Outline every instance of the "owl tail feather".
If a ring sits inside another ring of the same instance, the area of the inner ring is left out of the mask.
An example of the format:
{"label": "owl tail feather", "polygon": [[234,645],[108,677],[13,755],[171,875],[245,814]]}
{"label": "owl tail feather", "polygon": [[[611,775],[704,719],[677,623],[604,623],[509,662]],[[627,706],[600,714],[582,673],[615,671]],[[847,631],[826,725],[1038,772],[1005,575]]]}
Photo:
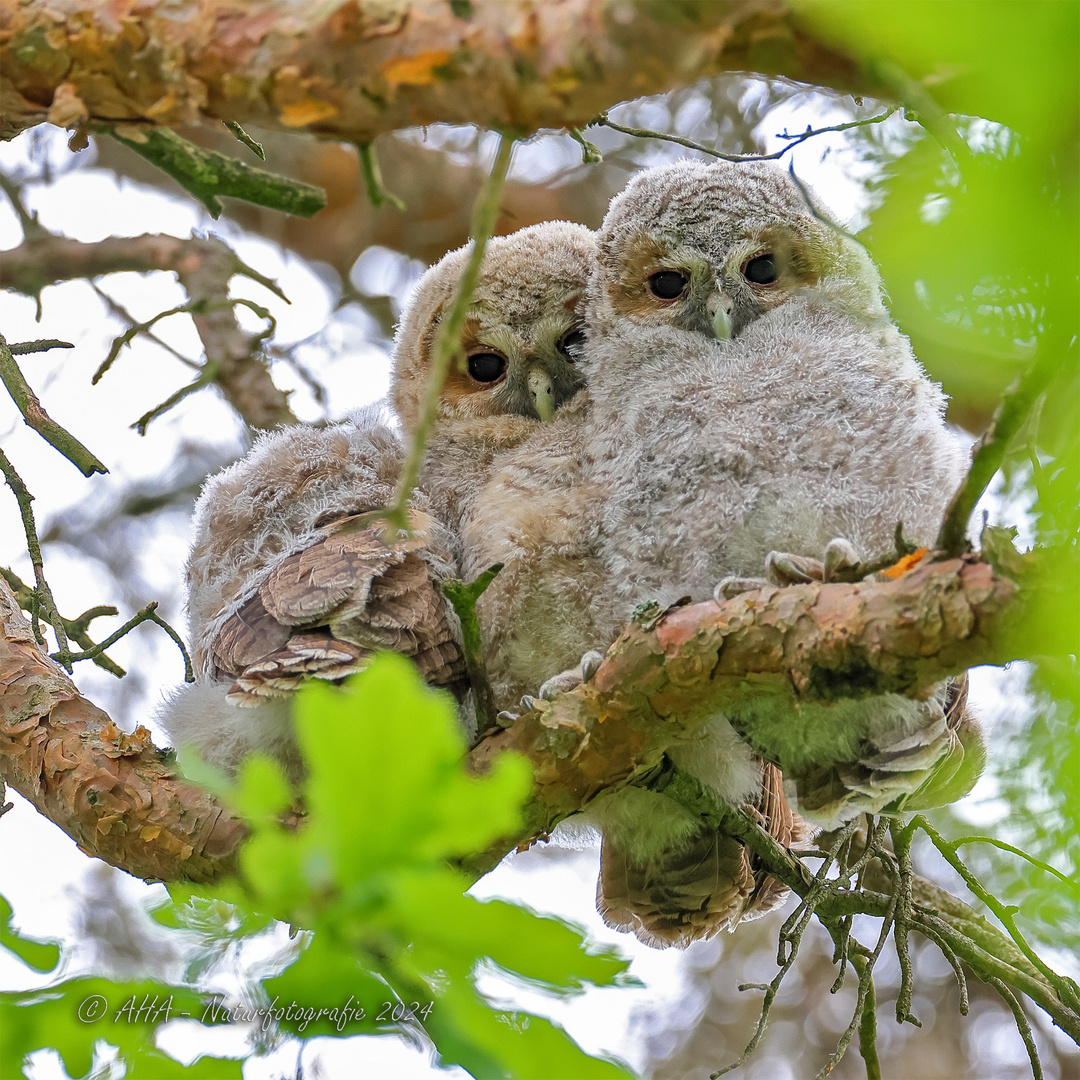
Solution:
{"label": "owl tail feather", "polygon": [[[739,922],[759,917],[785,901],[789,889],[766,873],[756,859],[734,838],[721,831],[703,828],[676,850],[645,861],[636,861],[611,838],[604,838],[597,892],[597,909],[609,927],[632,933],[651,948],[686,947],[694,941],[709,939],[721,930],[733,930]],[[791,808],[783,793],[783,777],[775,766],[764,764],[759,798],[744,807],[784,846],[798,845],[809,838],[810,828]]]}
{"label": "owl tail feather", "polygon": [[714,830],[702,829],[680,851],[639,863],[609,837],[603,840],[596,906],[607,925],[619,930],[633,932],[640,941],[655,948],[685,947],[695,940],[704,940],[737,922],[756,884],[744,848],[733,838]]}

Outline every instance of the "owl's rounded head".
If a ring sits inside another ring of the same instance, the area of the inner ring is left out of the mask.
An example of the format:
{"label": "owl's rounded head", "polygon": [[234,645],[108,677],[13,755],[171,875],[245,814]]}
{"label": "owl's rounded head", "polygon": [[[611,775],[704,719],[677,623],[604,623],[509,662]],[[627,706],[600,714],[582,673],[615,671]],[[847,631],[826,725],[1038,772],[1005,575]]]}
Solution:
{"label": "owl's rounded head", "polygon": [[755,319],[798,294],[812,290],[858,314],[878,319],[882,314],[880,277],[865,251],[816,208],[805,189],[780,167],[766,162],[715,163],[684,161],[638,173],[612,202],[597,237],[599,267],[590,290],[589,326],[602,328],[624,319],[645,326],[673,326],[722,338],[734,336]]}
{"label": "owl's rounded head", "polygon": [[[586,227],[559,220],[534,225],[488,242],[462,333],[464,363],[450,366],[437,416],[465,420],[507,415],[545,420],[585,384],[577,363],[584,343],[583,313],[586,284],[595,264],[595,235]],[[407,431],[413,431],[419,416],[437,331],[465,267],[472,243],[447,254],[418,280],[395,335],[391,400]]]}

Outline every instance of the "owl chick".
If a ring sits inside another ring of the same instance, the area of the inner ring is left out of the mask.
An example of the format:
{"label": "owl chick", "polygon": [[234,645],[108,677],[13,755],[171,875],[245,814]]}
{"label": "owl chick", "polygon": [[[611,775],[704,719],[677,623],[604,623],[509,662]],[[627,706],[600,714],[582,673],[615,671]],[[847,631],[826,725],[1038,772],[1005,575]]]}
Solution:
{"label": "owl chick", "polygon": [[[786,569],[827,550],[827,561],[867,561],[890,550],[898,522],[919,545],[931,546],[949,497],[962,477],[965,455],[944,424],[944,396],[923,371],[884,306],[879,274],[863,248],[816,210],[794,178],[770,163],[704,164],[685,162],[639,174],[613,202],[598,237],[599,265],[589,293],[586,359],[593,407],[586,435],[586,475],[603,496],[597,521],[598,547],[611,586],[601,599],[615,627],[646,597],[667,605],[683,594],[706,600],[719,578],[759,574],[766,563]],[[893,696],[800,707],[797,725],[788,710],[760,697],[728,720],[759,754],[779,765],[798,791],[800,809],[829,825],[906,801],[956,797],[975,782],[983,751],[959,684],[944,683],[926,703]],[[687,767],[694,771],[695,751],[683,749]]]}
{"label": "owl chick", "polygon": [[[582,227],[556,221],[489,242],[465,327],[466,365],[451,372],[443,393],[423,481],[412,501],[410,532],[388,543],[383,522],[364,517],[391,504],[404,455],[402,442],[384,419],[371,412],[352,424],[316,429],[299,426],[262,436],[248,456],[208,482],[196,507],[194,541],[188,563],[188,610],[198,681],[175,692],[159,718],[176,743],[194,744],[209,762],[229,770],[256,748],[272,753],[298,772],[286,698],[305,678],[339,679],[363,667],[373,648],[390,648],[412,657],[427,680],[464,698],[468,688],[457,620],[441,594],[441,583],[458,573],[457,509],[498,448],[514,445],[546,420],[583,384],[575,365],[585,284],[593,259],[592,233]],[[448,254],[420,280],[397,333],[392,394],[410,435],[417,421],[435,332],[468,258],[468,248]]]}
{"label": "owl chick", "polygon": [[[890,549],[898,521],[910,538],[929,543],[962,472],[962,453],[944,426],[941,391],[928,380],[882,304],[880,278],[864,250],[813,208],[796,181],[769,164],[679,164],[639,174],[613,202],[598,236],[598,269],[590,284],[583,366],[589,382],[590,416],[577,432],[576,468],[548,478],[533,464],[534,440],[508,457],[480,497],[465,532],[475,558],[517,563],[517,579],[498,580],[481,603],[492,641],[514,640],[509,672],[533,675],[552,622],[572,620],[586,628],[581,644],[607,645],[641,601],[706,600],[719,580],[760,574],[774,551],[773,567],[806,566],[828,547],[830,559],[866,559]],[[982,760],[981,742],[963,703],[962,684],[946,683],[925,703],[893,696],[802,707],[797,718],[771,701],[755,701],[735,716],[682,717],[687,735],[674,740],[668,755],[731,803],[767,804],[774,776],[755,754],[781,766],[805,813],[830,826],[864,811],[947,802],[971,787]],[[605,840],[598,903],[607,920],[653,943],[708,935],[752,898],[734,863],[716,855],[717,839],[664,796],[632,790],[596,800]],[[517,525],[569,484],[576,493],[574,522],[548,521],[548,535],[565,537],[566,566],[557,567],[535,527],[524,544]],[[567,662],[560,642],[552,666]]]}

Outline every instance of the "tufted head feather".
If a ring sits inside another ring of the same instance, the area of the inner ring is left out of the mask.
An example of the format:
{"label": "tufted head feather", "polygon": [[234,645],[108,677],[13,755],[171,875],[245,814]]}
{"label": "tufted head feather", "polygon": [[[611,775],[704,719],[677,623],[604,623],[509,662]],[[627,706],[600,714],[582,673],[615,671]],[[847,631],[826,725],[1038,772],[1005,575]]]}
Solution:
{"label": "tufted head feather", "polygon": [[[538,418],[536,399],[539,384],[551,407],[558,407],[584,384],[576,360],[582,339],[573,334],[581,329],[585,287],[595,261],[594,234],[584,226],[553,220],[489,240],[461,339],[467,360],[460,368],[452,365],[442,395],[438,416],[461,419],[513,416]],[[438,326],[463,272],[472,243],[447,255],[421,277],[402,316],[395,339],[392,401],[408,433],[412,431],[418,418]]]}
{"label": "tufted head feather", "polygon": [[838,229],[811,203],[802,187],[782,168],[763,162],[705,164],[691,160],[640,172],[613,201],[597,236],[599,269],[590,288],[588,322],[590,329],[607,329],[622,319],[646,326],[671,326],[719,337],[734,336],[759,316],[808,289],[870,320],[884,316],[878,273],[863,248]]}

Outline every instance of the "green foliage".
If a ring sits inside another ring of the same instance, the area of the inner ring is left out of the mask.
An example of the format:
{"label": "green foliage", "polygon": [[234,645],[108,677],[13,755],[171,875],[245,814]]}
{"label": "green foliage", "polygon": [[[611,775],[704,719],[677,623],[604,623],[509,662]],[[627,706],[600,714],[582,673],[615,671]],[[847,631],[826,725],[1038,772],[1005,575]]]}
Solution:
{"label": "green foliage", "polygon": [[195,1080],[241,1080],[241,1063],[203,1057],[187,1068],[154,1047],[155,1030],[172,1017],[201,1018],[206,1008],[200,996],[187,988],[173,987],[151,980],[112,982],[103,978],[85,977],[62,980],[61,950],[56,944],[23,937],[10,928],[11,907],[0,897],[0,943],[34,969],[55,976],[54,984],[41,990],[0,993],[0,1077],[9,1080],[22,1076],[25,1057],[43,1047],[57,1051],[69,1076],[88,1077],[93,1069],[95,1043],[98,1038],[118,1048],[127,1066],[126,1077],[132,1080],[171,1080],[174,1076]]}
{"label": "green foliage", "polygon": [[[253,830],[242,851],[239,877],[215,889],[175,887],[172,902],[154,913],[159,924],[184,937],[184,953],[192,960],[181,987],[151,981],[115,984],[103,979],[68,979],[42,991],[5,995],[3,1077],[18,1076],[24,1056],[42,1047],[56,1047],[72,1075],[83,1076],[91,1067],[95,1035],[118,1047],[131,1076],[240,1077],[240,1063],[202,1059],[188,1072],[153,1047],[157,1025],[180,1014],[216,1024],[230,1019],[230,1006],[200,997],[195,988],[217,959],[266,931],[277,918],[301,930],[281,971],[254,973],[241,1007],[268,1025],[268,1043],[277,1038],[427,1032],[445,1064],[458,1063],[477,1077],[554,1078],[626,1075],[617,1065],[586,1056],[558,1026],[543,1018],[496,1009],[477,988],[477,979],[494,973],[559,999],[590,986],[618,984],[626,964],[609,951],[587,951],[578,930],[502,901],[481,902],[466,894],[471,880],[453,867],[454,858],[483,849],[516,827],[532,773],[526,760],[504,755],[482,779],[468,775],[462,765],[465,743],[452,699],[425,686],[407,659],[387,654],[343,689],[314,682],[297,698],[296,725],[308,772],[302,795],[307,818],[298,830],[279,823],[296,797],[276,762],[253,757],[233,782],[205,768],[188,769],[217,788]],[[41,970],[56,966],[57,947],[30,942],[4,929],[2,942]],[[79,1017],[80,1002],[101,1000],[100,1029]]]}
{"label": "green foliage", "polygon": [[[926,131],[883,171],[877,193],[879,204],[864,240],[882,269],[894,314],[925,366],[951,393],[956,416],[981,425],[1006,385],[1035,362],[1053,369],[1048,392],[1010,446],[1004,465],[1010,506],[1030,507],[1036,541],[1044,549],[1038,571],[1024,586],[1033,599],[1024,622],[1013,629],[1022,654],[1033,660],[1034,713],[991,733],[990,767],[1010,814],[994,833],[1080,881],[1080,684],[1075,657],[1080,650],[1080,458],[1078,317],[1080,313],[1080,193],[1078,189],[1078,68],[1076,54],[1080,7],[1077,3],[973,2],[950,0],[860,4],[797,0],[796,7],[814,29],[860,60],[889,96],[898,96]],[[993,892],[1019,907],[1025,930],[1051,944],[1068,945],[1080,937],[1080,891],[1008,853],[978,844],[963,853]],[[955,820],[947,828],[953,836],[972,830]]]}
{"label": "green foliage", "polygon": [[[297,732],[309,772],[304,791],[307,820],[298,832],[285,829],[272,817],[288,800],[277,765],[265,760],[248,762],[229,795],[254,829],[240,856],[242,885],[220,890],[241,909],[265,912],[303,927],[311,936],[295,963],[264,985],[269,996],[330,1011],[352,997],[365,1012],[345,1024],[345,1031],[400,1030],[418,1022],[394,1023],[397,1002],[417,1013],[433,1002],[422,1022],[446,1062],[460,1064],[478,1076],[618,1076],[616,1067],[586,1057],[557,1027],[539,1018],[516,1019],[493,1010],[476,988],[476,978],[492,965],[557,995],[579,992],[586,984],[610,984],[626,966],[609,953],[590,955],[583,950],[580,934],[564,925],[498,901],[482,903],[465,894],[470,881],[451,866],[452,859],[487,847],[515,827],[532,774],[525,760],[504,755],[483,779],[465,774],[461,762],[466,747],[452,700],[426,687],[408,660],[387,654],[342,690],[318,683],[305,687],[295,707]],[[339,1019],[326,1016],[306,1026],[303,1035],[334,1034]]]}

